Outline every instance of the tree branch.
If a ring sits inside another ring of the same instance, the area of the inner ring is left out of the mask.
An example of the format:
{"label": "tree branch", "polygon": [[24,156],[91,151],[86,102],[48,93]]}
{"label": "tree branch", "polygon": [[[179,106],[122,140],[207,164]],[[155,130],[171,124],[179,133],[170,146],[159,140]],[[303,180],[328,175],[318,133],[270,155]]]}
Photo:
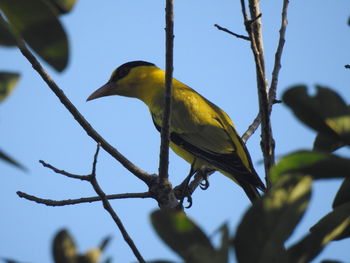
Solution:
{"label": "tree branch", "polygon": [[261,123],[262,127],[261,132],[261,146],[264,158],[265,174],[266,182],[268,187],[271,185],[267,174],[274,163],[274,141],[272,135],[269,110],[268,85],[265,72],[264,54],[261,24],[259,18],[260,15],[259,0],[249,0],[249,7],[252,20],[248,20],[248,16],[246,12],[245,4],[244,0],[241,0],[242,12],[246,29],[251,41],[251,48],[253,53],[256,66],[257,81],[259,102],[259,106],[261,117]]}
{"label": "tree branch", "polygon": [[250,41],[250,38],[246,36],[237,34],[231,31],[226,28],[224,28],[217,24],[214,24],[215,27],[219,30],[223,31],[232,35],[238,38]]}
{"label": "tree branch", "polygon": [[63,92],[57,85],[44,69],[39,62],[29,50],[21,39],[17,38],[17,45],[21,52],[27,59],[31,63],[32,67],[36,70],[49,87],[55,94],[66,108],[73,116],[75,119],[92,139],[101,144],[101,147],[113,157],[117,160],[127,169],[141,180],[148,184],[150,181],[152,176],[136,166],[125,157],[119,152],[102,137],[90,124],[81,114],[77,109],[70,101]]}
{"label": "tree branch", "polygon": [[[272,80],[271,85],[269,91],[269,111],[271,115],[271,113],[273,104],[281,102],[276,100],[276,93],[278,81],[279,73],[281,66],[281,59],[283,51],[285,40],[285,34],[288,22],[287,19],[287,12],[289,0],[284,0],[282,9],[282,13],[281,26],[279,31],[280,35],[278,45],[276,51],[275,57],[274,68],[272,74]],[[249,138],[256,130],[259,126],[261,122],[261,116],[260,111],[257,116],[254,120],[252,124],[248,127],[247,131],[243,134],[242,139],[245,143]]]}
{"label": "tree branch", "polygon": [[56,173],[64,175],[67,177],[75,179],[77,179],[85,181],[89,181],[89,175],[78,175],[67,172],[63,170],[58,169],[55,167],[47,163],[42,160],[39,160],[39,161],[43,166],[52,170]]}
{"label": "tree branch", "polygon": [[174,37],[173,30],[174,23],[173,4],[173,0],[166,0],[166,10],[165,8],[166,16],[166,29],[165,27],[166,35],[166,60],[165,83],[165,92],[163,117],[162,121],[161,138],[160,154],[159,165],[159,175],[161,183],[165,183],[168,179],[169,153],[170,128],[172,91],[173,60],[173,41]]}
{"label": "tree branch", "polygon": [[281,24],[279,32],[280,36],[279,35],[279,40],[275,55],[274,67],[273,70],[272,75],[272,79],[269,91],[269,100],[270,108],[269,110],[271,114],[273,102],[275,101],[276,97],[276,93],[278,82],[279,73],[281,68],[281,59],[283,51],[283,49],[285,41],[285,35],[288,22],[287,17],[287,13],[289,2],[289,0],[284,0],[283,3]]}
{"label": "tree branch", "polygon": [[100,147],[100,144],[97,144],[97,148],[94,157],[92,171],[91,175],[89,176],[91,185],[100,198],[106,211],[109,213],[118,227],[124,239],[129,246],[133,252],[138,261],[142,263],[146,263],[133,241],[127,232],[122,222],[110,204],[106,195],[98,183],[96,177],[96,171],[97,159]]}
{"label": "tree branch", "polygon": [[[55,207],[56,206],[62,206],[79,204],[86,203],[90,203],[103,200],[99,196],[93,197],[89,197],[74,199],[59,200],[45,199],[41,198],[19,191],[17,191],[17,195],[21,198],[27,199],[27,200],[36,202],[37,203]],[[127,193],[121,194],[105,195],[108,200],[120,199],[137,198],[151,198],[149,192],[146,192],[142,193]]]}

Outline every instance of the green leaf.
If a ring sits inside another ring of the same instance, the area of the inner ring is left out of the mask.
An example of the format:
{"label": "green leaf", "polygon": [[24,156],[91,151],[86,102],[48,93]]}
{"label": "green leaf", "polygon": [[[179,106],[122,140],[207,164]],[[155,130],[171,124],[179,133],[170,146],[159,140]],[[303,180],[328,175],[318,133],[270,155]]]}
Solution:
{"label": "green leaf", "polygon": [[333,206],[332,204],[333,209],[340,205],[341,205],[347,202],[350,202],[350,178],[346,178],[343,182],[338,191],[333,202]]}
{"label": "green leaf", "polygon": [[348,177],[350,176],[350,160],[348,159],[342,158],[332,154],[315,152],[309,151],[298,151],[283,157],[270,171],[270,176],[272,183],[276,181],[279,177],[285,174],[302,174],[311,175],[315,179],[335,178]]}
{"label": "green leaf", "polygon": [[306,86],[296,86],[289,89],[283,94],[283,100],[293,111],[296,116],[305,124],[326,136],[328,136],[335,140],[346,143],[346,144],[350,145],[350,110],[343,99],[335,92],[331,89],[319,86],[316,86],[317,94],[312,97],[308,95]]}
{"label": "green leaf", "polygon": [[0,159],[1,159],[6,162],[13,165],[18,168],[24,171],[28,171],[27,170],[25,167],[15,160],[1,150],[0,151]]}
{"label": "green leaf", "polygon": [[63,229],[58,232],[54,238],[52,250],[55,263],[76,263],[77,257],[77,252],[75,244],[73,239],[70,234],[67,230]]}
{"label": "green leaf", "polygon": [[215,250],[208,238],[200,228],[182,212],[167,211],[159,210],[151,213],[151,220],[154,228],[162,240],[185,260],[192,263],[216,262],[212,260],[215,255]]}
{"label": "green leaf", "polygon": [[6,72],[0,72],[0,102],[1,102],[9,96],[14,89],[15,88],[20,76],[18,73]]}
{"label": "green leaf", "polygon": [[339,206],[330,213],[323,218],[314,226],[310,229],[310,233],[306,236],[299,242],[287,250],[288,254],[289,262],[294,263],[304,263],[309,262],[319,254],[330,241],[339,239],[349,235],[350,215],[350,203],[346,203],[340,206]]}
{"label": "green leaf", "polygon": [[16,41],[14,36],[9,27],[7,22],[5,20],[1,19],[0,20],[0,45],[11,47],[12,46],[16,46]]}
{"label": "green leaf", "polygon": [[55,13],[54,9],[44,0],[0,0],[0,8],[6,16],[14,30],[18,33],[39,56],[58,71],[62,71],[67,66],[68,58],[68,41],[64,30]]}
{"label": "green leaf", "polygon": [[60,14],[65,14],[71,11],[74,6],[76,2],[76,0],[45,0],[47,1],[51,4],[56,8]]}
{"label": "green leaf", "polygon": [[300,220],[309,203],[311,192],[311,185],[312,181],[311,177],[291,176],[286,175],[279,179],[273,186],[270,191],[265,194],[261,199],[255,202],[251,208],[247,211],[238,227],[234,242],[234,246],[236,253],[237,261],[241,263],[277,263],[286,262],[286,255],[284,247],[284,243],[292,233],[295,227]]}

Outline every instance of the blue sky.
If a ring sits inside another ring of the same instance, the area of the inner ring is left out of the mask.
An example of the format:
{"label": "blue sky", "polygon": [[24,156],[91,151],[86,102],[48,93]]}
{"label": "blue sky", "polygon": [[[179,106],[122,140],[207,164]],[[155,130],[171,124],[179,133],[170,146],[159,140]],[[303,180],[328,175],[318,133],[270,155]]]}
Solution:
{"label": "blue sky", "polygon": [[[112,220],[99,203],[53,208],[37,204],[18,198],[15,192],[19,190],[45,198],[58,199],[76,198],[95,195],[89,184],[62,177],[41,166],[37,161],[42,159],[62,169],[75,173],[87,174],[90,170],[92,158],[96,145],[85,133],[17,50],[0,48],[0,70],[18,71],[22,74],[18,87],[9,99],[0,105],[1,147],[24,164],[29,169],[29,173],[24,173],[4,163],[0,163],[2,174],[0,237],[0,257],[11,257],[28,262],[51,262],[51,241],[55,231],[66,226],[75,237],[80,250],[84,251],[98,244],[104,236],[112,234],[114,239],[105,253],[114,257],[114,262],[134,262],[135,258],[123,240]],[[139,101],[120,97],[110,97],[86,103],[86,97],[107,81],[111,72],[122,63],[133,60],[147,60],[164,69],[164,1],[118,1],[107,0],[103,1],[79,1],[72,13],[61,18],[72,46],[69,67],[61,74],[57,74],[48,65],[44,65],[57,83],[86,118],[105,138],[134,163],[150,173],[158,171],[159,136],[153,125],[146,106]],[[239,132],[243,133],[257,114],[257,97],[254,65],[249,43],[217,30],[213,25],[217,23],[238,33],[244,33],[239,1],[190,0],[186,1],[175,1],[175,25],[174,76],[198,91],[226,111],[231,117]],[[350,28],[347,24],[350,8],[348,1],[290,1],[289,22],[279,84],[278,97],[289,86],[303,82],[311,87],[316,84],[332,87],[349,102],[350,71],[342,67],[350,62]],[[186,212],[210,235],[223,223],[228,221],[233,232],[249,203],[242,190],[221,174],[217,173],[211,177],[208,191],[197,191],[194,195],[194,206]],[[178,259],[157,237],[150,225],[149,215],[158,205],[152,200],[134,200],[113,201],[113,206],[143,255],[147,260],[159,258]],[[276,142],[276,157],[297,149],[311,148],[315,133],[296,120],[284,105],[275,105],[272,115],[273,132]],[[98,179],[106,193],[142,192],[147,190],[145,186],[106,153],[101,151],[98,165]],[[312,202],[308,211],[288,244],[295,242],[320,218],[330,211],[333,197],[339,186],[339,180],[315,182]],[[266,68],[270,79],[280,23],[281,1],[262,1],[264,43],[266,55]],[[349,261],[348,250],[350,244],[350,240],[331,243],[315,262],[325,258]],[[171,153],[170,160],[170,178],[175,185],[188,173],[189,165]],[[262,156],[257,132],[247,144],[258,173],[263,177]],[[349,156],[349,151],[341,151],[344,155]]]}

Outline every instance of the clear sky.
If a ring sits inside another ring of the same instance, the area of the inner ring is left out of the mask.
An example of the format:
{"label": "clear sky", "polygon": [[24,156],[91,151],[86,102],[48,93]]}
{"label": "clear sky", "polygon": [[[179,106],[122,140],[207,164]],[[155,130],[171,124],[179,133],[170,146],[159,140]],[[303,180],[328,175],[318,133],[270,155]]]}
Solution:
{"label": "clear sky", "polygon": [[[16,49],[0,48],[0,70],[20,71],[21,78],[17,88],[10,98],[0,105],[1,147],[29,169],[29,173],[24,173],[4,163],[0,163],[2,180],[0,208],[0,257],[10,257],[27,262],[51,262],[51,239],[57,230],[67,227],[75,237],[81,252],[98,244],[105,235],[113,234],[113,240],[105,253],[118,262],[134,262],[135,258],[123,240],[112,220],[99,203],[53,208],[20,199],[15,192],[19,190],[45,198],[58,200],[96,195],[89,184],[62,177],[41,166],[37,161],[42,159],[62,169],[75,173],[88,174],[91,168],[91,162],[96,146]],[[141,102],[129,98],[110,97],[86,103],[86,97],[107,81],[111,72],[122,63],[133,60],[147,60],[164,69],[164,1],[105,0],[101,1],[78,1],[74,11],[62,18],[70,42],[71,54],[69,66],[62,74],[57,74],[48,65],[44,65],[58,84],[86,118],[107,140],[139,167],[151,173],[158,170],[159,136],[153,125],[147,109]],[[217,30],[213,25],[217,23],[238,33],[244,33],[239,1],[190,0],[186,1],[175,1],[175,43],[174,76],[217,104],[231,116],[239,132],[243,133],[258,113],[255,71],[249,43]],[[349,102],[350,71],[342,67],[350,62],[350,28],[347,24],[350,8],[348,0],[290,1],[289,20],[278,91],[278,96],[291,85],[302,83],[312,86],[318,84],[332,87]],[[210,236],[223,222],[229,222],[233,233],[249,203],[242,190],[228,179],[216,172],[210,179],[210,188],[206,191],[195,191],[193,208],[186,211]],[[149,213],[158,207],[154,200],[113,200],[113,206],[146,260],[161,258],[179,260],[156,236],[149,222]],[[315,133],[296,120],[284,105],[276,105],[271,116],[277,156],[299,149],[311,149]],[[98,165],[98,179],[106,193],[142,192],[147,190],[145,186],[106,153],[102,150]],[[320,218],[331,210],[332,199],[340,184],[338,180],[315,182],[312,202],[308,211],[288,244],[295,242]],[[262,1],[264,41],[266,56],[266,67],[270,79],[280,23],[281,1]],[[315,262],[325,258],[349,261],[350,240],[331,243]],[[170,179],[176,185],[188,173],[189,165],[171,153],[170,160]],[[247,143],[258,173],[263,176],[262,157],[258,132]],[[350,151],[341,151],[348,157]]]}

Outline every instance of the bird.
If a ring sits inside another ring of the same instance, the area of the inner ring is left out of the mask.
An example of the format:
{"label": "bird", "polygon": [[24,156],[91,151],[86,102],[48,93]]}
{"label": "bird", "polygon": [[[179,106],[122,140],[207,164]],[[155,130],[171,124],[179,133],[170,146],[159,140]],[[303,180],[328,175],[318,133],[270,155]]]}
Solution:
{"label": "bird", "polygon": [[[172,82],[170,136],[169,147],[178,155],[191,164],[191,169],[198,171],[204,168],[215,170],[220,172],[240,185],[252,203],[261,196],[259,190],[265,192],[266,188],[254,168],[248,150],[235,129],[232,121],[226,112],[185,84],[173,78]],[[161,132],[163,112],[165,101],[165,72],[152,63],[140,60],[125,63],[114,70],[106,84],[91,94],[86,101],[90,101],[99,98],[114,95],[136,98],[145,103],[148,107],[154,124],[157,130]]]}

